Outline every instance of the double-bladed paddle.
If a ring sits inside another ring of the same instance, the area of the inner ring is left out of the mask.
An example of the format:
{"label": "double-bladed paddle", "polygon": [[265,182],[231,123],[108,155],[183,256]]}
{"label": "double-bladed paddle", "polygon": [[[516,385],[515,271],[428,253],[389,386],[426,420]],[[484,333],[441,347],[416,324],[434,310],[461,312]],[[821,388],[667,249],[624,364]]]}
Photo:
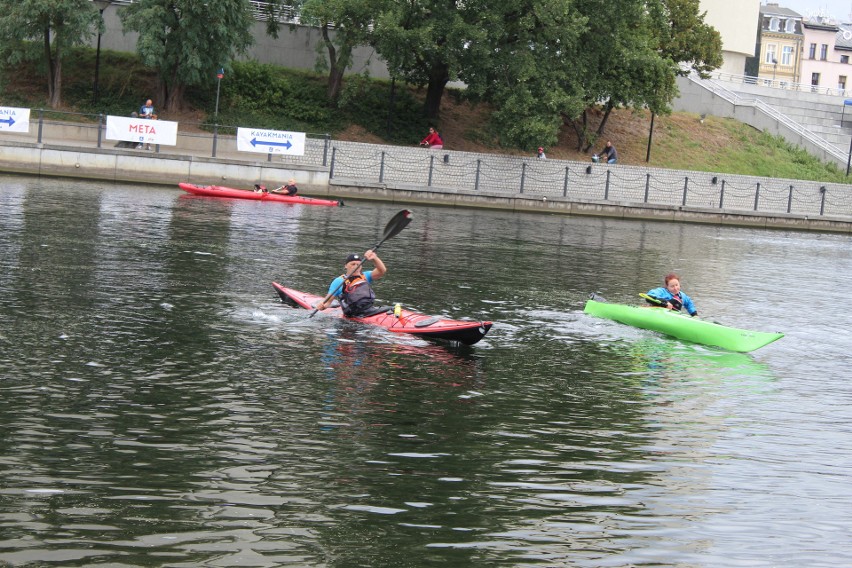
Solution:
{"label": "double-bladed paddle", "polygon": [[[406,209],[399,212],[388,222],[384,230],[381,240],[373,246],[370,250],[375,251],[386,241],[400,233],[411,221],[412,217],[412,212]],[[363,257],[359,263],[348,272],[343,275],[344,281],[361,267],[365,260]],[[340,288],[339,287],[330,293],[323,299],[322,303],[324,303],[337,294]],[[317,313],[318,309],[314,309],[308,317],[312,317]]]}
{"label": "double-bladed paddle", "polygon": [[662,300],[644,293],[641,293],[638,295],[653,305],[665,307],[667,306],[668,302]]}

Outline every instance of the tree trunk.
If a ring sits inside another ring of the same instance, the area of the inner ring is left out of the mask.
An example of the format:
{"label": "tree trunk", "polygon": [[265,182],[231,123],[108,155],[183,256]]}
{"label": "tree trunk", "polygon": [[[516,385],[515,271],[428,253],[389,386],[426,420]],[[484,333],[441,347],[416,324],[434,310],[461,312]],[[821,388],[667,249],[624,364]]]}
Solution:
{"label": "tree trunk", "polygon": [[612,103],[608,101],[606,108],[604,116],[597,130],[598,136],[602,136],[605,129],[606,124],[613,108]]}
{"label": "tree trunk", "polygon": [[426,117],[433,120],[439,118],[441,102],[444,90],[446,85],[449,81],[449,65],[443,61],[432,65],[429,74],[429,80],[425,105],[425,111]]}
{"label": "tree trunk", "polygon": [[185,101],[184,97],[185,91],[185,86],[182,84],[173,84],[167,91],[165,101],[164,110],[175,111],[182,111],[185,107]]}
{"label": "tree trunk", "polygon": [[589,145],[584,148],[587,142],[588,122],[586,111],[584,110],[581,114],[582,120],[581,124],[576,118],[571,122],[577,137],[577,151],[583,152],[588,150],[592,146]]}
{"label": "tree trunk", "polygon": [[339,98],[343,85],[343,80],[345,72],[350,63],[353,47],[350,43],[344,40],[338,51],[328,34],[328,25],[322,27],[322,33],[323,41],[327,49],[329,60],[329,72],[326,96],[329,103],[334,106]]}
{"label": "tree trunk", "polygon": [[48,70],[47,74],[48,92],[48,101],[51,108],[56,108],[59,106],[55,102],[57,98],[55,88],[56,90],[55,78],[56,74],[56,70],[50,43],[51,33],[51,29],[47,26],[44,30],[44,56],[47,63]]}

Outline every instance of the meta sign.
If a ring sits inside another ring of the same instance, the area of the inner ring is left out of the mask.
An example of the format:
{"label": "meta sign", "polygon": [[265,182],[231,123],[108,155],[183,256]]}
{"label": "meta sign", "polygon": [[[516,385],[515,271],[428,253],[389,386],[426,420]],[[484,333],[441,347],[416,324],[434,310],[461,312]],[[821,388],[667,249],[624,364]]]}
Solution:
{"label": "meta sign", "polygon": [[107,116],[105,139],[150,144],[154,144],[175,146],[177,142],[178,123],[170,121],[114,116]]}
{"label": "meta sign", "polygon": [[30,121],[30,109],[10,107],[0,107],[0,132],[28,133]]}
{"label": "meta sign", "polygon": [[305,154],[305,133],[244,128],[237,128],[237,151],[255,152],[269,154],[279,154],[301,156]]}

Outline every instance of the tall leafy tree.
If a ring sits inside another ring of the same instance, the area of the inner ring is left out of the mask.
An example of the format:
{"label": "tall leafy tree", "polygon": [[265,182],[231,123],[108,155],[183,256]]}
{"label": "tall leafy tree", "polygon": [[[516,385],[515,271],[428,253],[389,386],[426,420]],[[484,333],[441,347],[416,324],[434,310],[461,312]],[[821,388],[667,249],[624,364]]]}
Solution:
{"label": "tall leafy tree", "polygon": [[496,109],[491,119],[499,131],[501,142],[526,148],[556,143],[562,113],[580,113],[584,103],[581,86],[577,83],[571,56],[581,49],[579,42],[586,27],[587,18],[573,8],[573,0],[506,0],[498,4],[483,1],[473,12],[478,15],[477,29],[483,30],[482,36],[467,44],[460,77],[468,86],[468,93],[478,99],[490,101]]}
{"label": "tall leafy tree", "polygon": [[721,34],[714,28],[705,22],[706,12],[700,12],[700,0],[664,0],[662,7],[665,11],[663,19],[665,26],[659,30],[659,49],[664,56],[679,64],[684,64],[679,71],[682,75],[688,74],[690,68],[706,78],[711,71],[721,66],[723,62]]}
{"label": "tall leafy tree", "polygon": [[481,20],[476,9],[481,7],[480,3],[463,0],[389,0],[385,10],[376,14],[373,44],[386,62],[392,76],[402,78],[413,85],[427,86],[424,113],[430,119],[438,119],[443,94],[448,83],[458,78],[463,65],[471,65],[475,60],[471,55],[470,48],[477,45],[485,36],[485,30],[475,24]]}
{"label": "tall leafy tree", "polygon": [[300,7],[300,17],[302,22],[319,28],[322,39],[321,45],[325,52],[325,56],[319,60],[318,69],[328,69],[327,99],[333,104],[338,100],[343,84],[343,78],[347,69],[351,67],[353,51],[357,46],[370,44],[373,26],[373,18],[382,8],[383,0],[304,0]]}
{"label": "tall leafy tree", "polygon": [[48,102],[51,108],[58,108],[62,101],[62,65],[65,54],[72,46],[84,44],[102,25],[97,8],[88,0],[0,0],[0,11],[4,14],[0,18],[0,57],[5,63],[13,64],[42,57],[47,70]]}
{"label": "tall leafy tree", "polygon": [[158,70],[158,92],[156,97],[165,110],[181,110],[185,105],[184,96],[187,86],[199,85],[211,80],[218,68],[227,67],[236,55],[243,53],[252,44],[251,27],[254,21],[249,0],[218,0],[207,2],[192,0],[136,0],[120,12],[125,31],[139,32],[137,50],[143,63]]}

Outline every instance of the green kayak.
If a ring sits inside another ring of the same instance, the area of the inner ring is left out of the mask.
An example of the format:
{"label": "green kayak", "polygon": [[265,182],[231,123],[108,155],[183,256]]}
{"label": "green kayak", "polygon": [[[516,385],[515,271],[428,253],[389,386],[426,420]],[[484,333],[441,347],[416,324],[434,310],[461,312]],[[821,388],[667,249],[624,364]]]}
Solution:
{"label": "green kayak", "polygon": [[680,339],[700,344],[719,347],[736,352],[751,352],[783,337],[783,333],[773,333],[745,330],[721,325],[662,308],[652,307],[639,307],[588,300],[585,305],[584,312],[591,315],[616,321],[639,328],[656,331]]}

